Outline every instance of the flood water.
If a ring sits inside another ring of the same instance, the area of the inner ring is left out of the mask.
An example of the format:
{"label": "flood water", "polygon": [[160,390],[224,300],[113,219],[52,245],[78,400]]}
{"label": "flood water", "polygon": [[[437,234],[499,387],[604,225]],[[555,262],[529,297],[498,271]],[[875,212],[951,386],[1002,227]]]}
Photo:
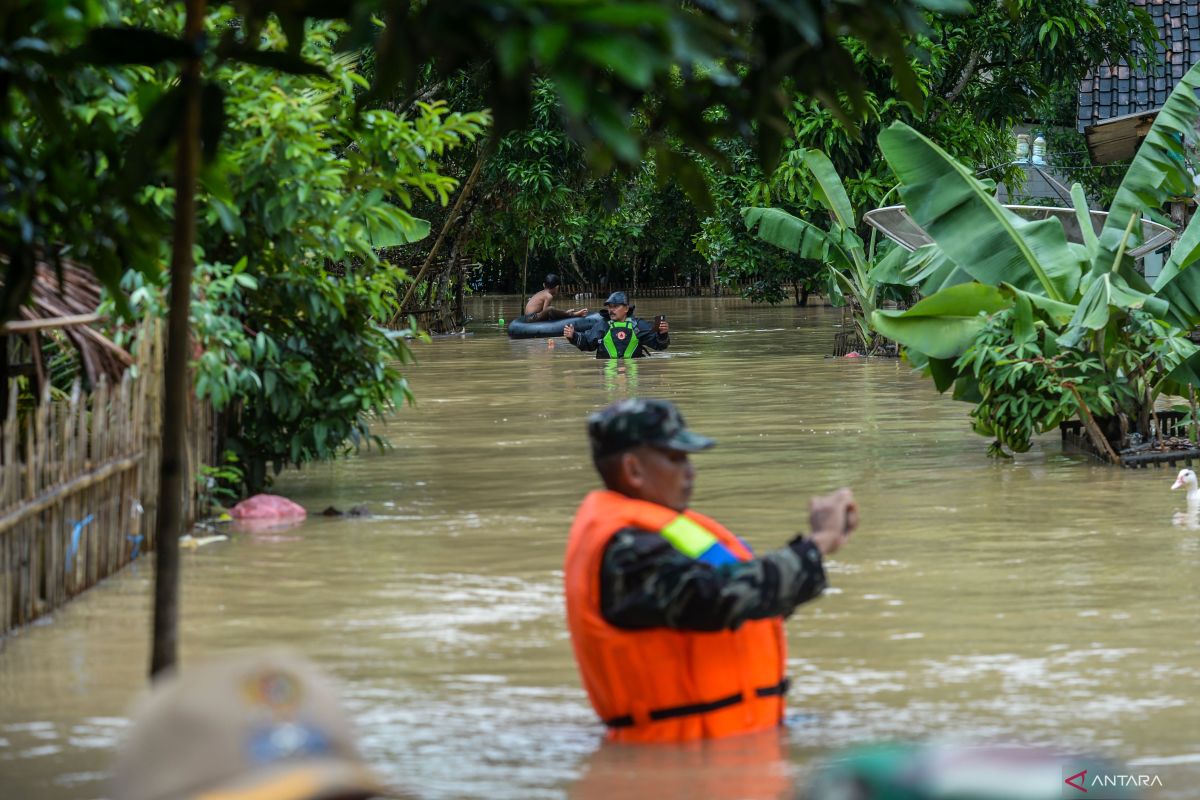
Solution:
{"label": "flood water", "polygon": [[[420,364],[409,373],[419,400],[385,428],[395,448],[282,475],[276,489],[314,511],[366,503],[375,514],[369,519],[314,518],[282,536],[247,535],[184,553],[182,656],[186,663],[225,649],[273,642],[298,647],[341,681],[371,762],[418,797],[768,797],[805,778],[815,761],[845,744],[890,739],[1025,743],[1087,751],[1133,763],[1132,771],[1160,776],[1159,797],[1195,797],[1200,776],[1200,638],[1197,623],[1200,532],[1172,524],[1184,498],[1169,491],[1173,470],[1115,470],[1063,452],[1055,435],[1011,462],[989,460],[985,440],[970,432],[967,405],[951,401],[895,360],[828,360],[838,311],[764,307],[708,298],[639,302],[642,314],[667,313],[674,331],[669,353],[616,369],[560,342],[508,340],[494,324],[474,323],[473,334],[418,345]],[[716,450],[698,455],[694,505],[763,550],[782,545],[805,525],[807,497],[844,485],[853,487],[862,506],[860,531],[829,565],[832,590],[788,620],[791,723],[777,735],[729,745],[730,752],[601,747],[601,733],[578,683],[564,623],[560,566],[567,529],[577,503],[597,482],[586,455],[584,415],[631,394],[677,401],[692,427],[719,440]],[[98,798],[130,702],[145,681],[152,563],[146,559],[39,624],[0,642],[0,798]],[[479,321],[517,314],[516,298],[480,298],[473,307]]]}

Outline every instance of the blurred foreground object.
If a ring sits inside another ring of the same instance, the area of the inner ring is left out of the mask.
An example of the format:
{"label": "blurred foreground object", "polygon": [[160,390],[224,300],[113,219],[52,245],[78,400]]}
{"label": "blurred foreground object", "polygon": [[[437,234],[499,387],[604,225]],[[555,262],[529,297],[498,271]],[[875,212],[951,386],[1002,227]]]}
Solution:
{"label": "blurred foreground object", "polygon": [[121,746],[114,772],[113,797],[118,800],[363,800],[367,798],[403,796],[387,788],[360,757],[350,722],[330,681],[311,662],[285,650],[244,652],[188,669],[182,674],[170,670],[134,708],[131,733]]}
{"label": "blurred foreground object", "polygon": [[805,800],[1060,800],[1077,796],[1089,800],[1130,800],[1143,797],[1138,787],[1163,786],[1156,776],[1131,774],[1112,762],[1092,756],[1073,755],[1044,749],[1009,746],[971,746],[940,744],[886,744],[855,748],[821,765],[801,797]]}

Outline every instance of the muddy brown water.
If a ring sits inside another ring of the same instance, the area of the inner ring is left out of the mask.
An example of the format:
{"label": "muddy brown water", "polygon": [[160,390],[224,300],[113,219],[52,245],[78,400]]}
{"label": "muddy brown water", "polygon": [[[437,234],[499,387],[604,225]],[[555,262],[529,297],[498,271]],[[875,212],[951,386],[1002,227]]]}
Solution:
{"label": "muddy brown water", "polygon": [[[670,353],[618,369],[546,339],[509,341],[493,323],[518,311],[516,297],[476,299],[473,334],[422,344],[411,377],[419,401],[385,428],[396,448],[283,475],[276,488],[312,510],[365,503],[375,512],[371,519],[314,518],[284,535],[244,535],[184,554],[182,652],[185,663],[230,648],[276,641],[310,654],[341,681],[371,763],[418,796],[513,798],[629,796],[766,797],[804,779],[817,759],[847,744],[896,738],[1047,745],[1108,755],[1161,778],[1163,798],[1200,795],[1200,639],[1197,622],[1200,531],[1172,523],[1184,499],[1169,491],[1173,470],[1121,471],[1064,452],[1053,434],[1011,462],[988,460],[985,441],[970,432],[966,405],[950,401],[894,360],[826,360],[839,313],[829,309],[755,308],[736,300],[642,301],[643,314],[666,313],[674,328]],[[695,505],[766,550],[802,529],[808,495],[849,484],[862,502],[862,528],[830,566],[832,590],[789,620],[790,724],[777,735],[734,744],[728,753],[665,748],[632,752],[606,747],[578,683],[563,620],[559,565],[574,506],[596,482],[584,452],[583,417],[613,399],[636,394],[674,399],[695,428],[720,440],[719,448],[699,456]],[[147,665],[152,564],[147,559],[21,634],[0,641],[0,798],[103,798],[107,768]]]}

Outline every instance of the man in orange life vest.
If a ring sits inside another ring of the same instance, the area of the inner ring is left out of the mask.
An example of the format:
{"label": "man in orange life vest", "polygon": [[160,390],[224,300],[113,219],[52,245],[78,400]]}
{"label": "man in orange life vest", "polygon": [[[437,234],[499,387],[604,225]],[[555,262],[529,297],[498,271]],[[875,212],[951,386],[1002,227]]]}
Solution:
{"label": "man in orange life vest", "polygon": [[607,488],[587,495],[571,527],[565,562],[566,607],[573,647],[585,689],[610,738],[621,742],[679,742],[745,733],[780,725],[784,711],[786,644],[782,621],[800,604],[820,595],[826,584],[822,558],[836,551],[857,527],[858,509],[848,488],[810,500],[811,536],[795,538],[785,546],[756,558],[744,542],[715,521],[688,509],[694,476],[688,454],[714,447],[715,441],[688,430],[677,408],[663,400],[623,399],[588,418],[588,429],[594,463]]}

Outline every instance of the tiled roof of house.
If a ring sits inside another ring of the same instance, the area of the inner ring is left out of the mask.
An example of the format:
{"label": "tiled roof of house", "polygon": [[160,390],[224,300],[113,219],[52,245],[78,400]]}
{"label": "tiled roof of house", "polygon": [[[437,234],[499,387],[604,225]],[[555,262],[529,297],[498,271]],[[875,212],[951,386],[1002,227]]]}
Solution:
{"label": "tiled roof of house", "polygon": [[1200,2],[1180,0],[1129,0],[1134,4],[1144,7],[1154,20],[1160,34],[1159,56],[1163,65],[1151,68],[1150,74],[1134,72],[1123,60],[1115,66],[1103,65],[1082,81],[1079,96],[1078,128],[1081,132],[1088,126],[1109,119],[1159,108],[1164,104],[1171,91],[1190,67],[1200,60]]}

